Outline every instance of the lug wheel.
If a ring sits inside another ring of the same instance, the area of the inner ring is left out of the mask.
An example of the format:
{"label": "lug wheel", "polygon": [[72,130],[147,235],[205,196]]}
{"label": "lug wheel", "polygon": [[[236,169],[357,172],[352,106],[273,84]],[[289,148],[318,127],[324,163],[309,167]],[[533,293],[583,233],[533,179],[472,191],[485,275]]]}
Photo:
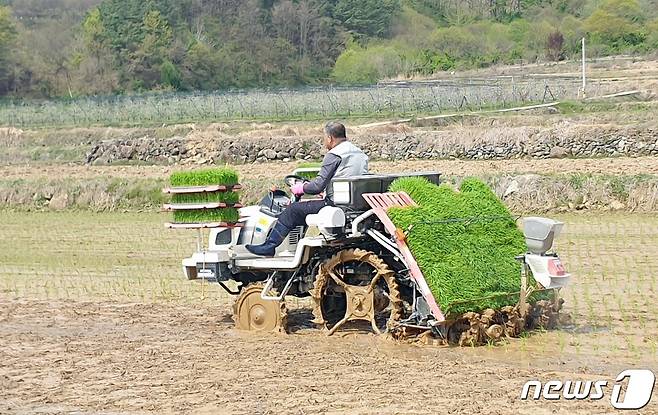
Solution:
{"label": "lug wheel", "polygon": [[264,332],[285,332],[287,316],[287,310],[284,301],[263,300],[261,297],[264,285],[260,283],[251,284],[243,289],[236,299],[233,308],[234,313],[233,318],[237,329]]}
{"label": "lug wheel", "polygon": [[350,249],[339,252],[321,265],[311,294],[315,302],[313,313],[315,318],[314,322],[320,327],[328,330],[327,334],[331,335],[342,326],[349,321],[361,320],[370,322],[373,331],[378,334],[385,332],[402,316],[403,307],[397,283],[394,276],[394,272],[374,253],[360,249]]}

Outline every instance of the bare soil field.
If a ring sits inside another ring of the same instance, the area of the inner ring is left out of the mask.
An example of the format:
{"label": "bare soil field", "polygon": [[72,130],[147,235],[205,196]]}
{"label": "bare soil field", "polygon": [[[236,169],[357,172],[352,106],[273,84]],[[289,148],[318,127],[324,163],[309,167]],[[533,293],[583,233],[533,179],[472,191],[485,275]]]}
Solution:
{"label": "bare soil field", "polygon": [[[418,160],[396,161],[374,161],[370,163],[371,172],[384,173],[408,171],[439,171],[448,176],[477,176],[507,174],[522,174],[527,173],[550,174],[572,173],[620,175],[629,174],[658,174],[658,157],[619,157],[613,158],[578,159],[522,159],[478,161],[458,160]],[[172,171],[193,168],[192,166],[139,166],[135,165],[91,166],[72,164],[63,165],[45,164],[26,165],[8,165],[0,166],[0,177],[11,180],[43,178],[54,179],[64,178],[79,179],[88,179],[98,177],[129,178],[167,178]],[[274,182],[282,178],[296,168],[299,162],[274,162],[270,163],[239,164],[233,166],[242,177],[257,181],[269,178]]]}
{"label": "bare soil field", "polygon": [[[163,229],[164,215],[149,213],[13,213],[0,211],[0,368],[0,413],[188,413],[301,414],[316,413],[399,414],[451,413],[600,413],[613,411],[608,395],[600,401],[520,401],[521,386],[529,380],[612,380],[623,368],[648,368],[658,372],[658,220],[655,216],[634,214],[563,215],[557,217],[568,224],[556,247],[575,279],[565,292],[564,322],[560,330],[534,333],[496,345],[473,348],[459,348],[402,344],[361,332],[349,332],[329,338],[311,326],[307,300],[289,299],[291,335],[255,335],[234,330],[231,318],[232,298],[213,284],[183,280],[179,260],[193,250],[193,233]],[[658,398],[654,398],[642,413],[658,413]]]}

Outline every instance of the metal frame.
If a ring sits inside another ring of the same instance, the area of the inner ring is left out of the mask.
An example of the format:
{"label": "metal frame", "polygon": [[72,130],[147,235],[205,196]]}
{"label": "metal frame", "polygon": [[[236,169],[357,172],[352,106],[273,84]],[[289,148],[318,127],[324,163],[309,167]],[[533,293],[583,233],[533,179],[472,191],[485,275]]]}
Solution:
{"label": "metal frame", "polygon": [[205,209],[228,208],[232,207],[235,208],[240,208],[243,206],[239,203],[210,202],[206,203],[187,203],[169,204],[165,204],[161,207],[163,211],[186,210],[201,210]]}
{"label": "metal frame", "polygon": [[169,187],[162,189],[163,193],[168,194],[175,194],[198,193],[223,192],[243,189],[239,183],[235,185],[219,185],[197,186],[175,187]]}
{"label": "metal frame", "polygon": [[396,227],[388,216],[387,211],[393,207],[399,207],[418,206],[406,192],[393,192],[391,193],[369,193],[363,194],[363,198],[372,208],[374,212],[383,224],[388,233],[393,237],[401,254],[404,258],[411,276],[416,283],[423,297],[426,301],[433,315],[436,319],[436,324],[446,321],[445,316],[439,307],[414,257],[406,243],[406,239],[403,232]]}
{"label": "metal frame", "polygon": [[216,222],[194,223],[172,223],[168,222],[163,225],[167,228],[172,229],[199,229],[220,228],[238,228],[246,226],[241,222],[234,223],[222,222]]}
{"label": "metal frame", "polygon": [[274,287],[275,277],[278,271],[274,271],[266,281],[266,285],[261,292],[261,299],[265,300],[276,301],[280,301],[284,299],[290,289],[291,286],[294,279],[297,275],[299,271],[294,272],[289,279],[283,289],[279,296],[270,296],[266,294]]}

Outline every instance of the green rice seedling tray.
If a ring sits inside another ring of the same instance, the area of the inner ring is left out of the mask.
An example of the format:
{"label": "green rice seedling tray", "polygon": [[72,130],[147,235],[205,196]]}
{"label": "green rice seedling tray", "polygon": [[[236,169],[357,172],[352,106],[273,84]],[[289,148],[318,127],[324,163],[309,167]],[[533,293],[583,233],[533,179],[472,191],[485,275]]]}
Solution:
{"label": "green rice seedling tray", "polygon": [[214,185],[234,186],[238,184],[238,175],[236,171],[227,167],[225,168],[215,168],[186,171],[180,171],[172,173],[170,177],[170,185],[174,187],[205,186]]}
{"label": "green rice seedling tray", "polygon": [[293,174],[301,177],[305,179],[310,181],[316,178],[321,168],[321,163],[300,163],[297,168],[293,172]]}
{"label": "green rice seedling tray", "polygon": [[239,213],[237,208],[221,208],[217,209],[208,209],[186,210],[173,210],[173,220],[177,223],[190,223],[213,222],[238,222],[239,218]]}
{"label": "green rice seedling tray", "polygon": [[460,313],[517,304],[520,286],[520,265],[514,258],[526,251],[525,238],[516,225],[516,219],[486,184],[476,179],[470,178],[463,181],[458,192],[446,184],[438,186],[422,178],[401,178],[391,184],[389,191],[406,191],[419,206],[389,209],[388,213],[396,227],[407,231],[407,242],[439,306],[447,313]]}
{"label": "green rice seedling tray", "polygon": [[239,193],[232,191],[218,191],[214,192],[192,193],[175,193],[171,195],[171,204],[212,203],[214,202],[229,204],[235,204],[239,202]]}

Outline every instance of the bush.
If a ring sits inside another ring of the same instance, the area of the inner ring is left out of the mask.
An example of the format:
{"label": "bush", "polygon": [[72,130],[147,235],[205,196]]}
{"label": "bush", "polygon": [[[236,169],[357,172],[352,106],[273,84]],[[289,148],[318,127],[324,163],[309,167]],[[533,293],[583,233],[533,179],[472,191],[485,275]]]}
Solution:
{"label": "bush", "polygon": [[388,77],[393,77],[401,72],[402,62],[400,55],[396,49],[392,46],[375,46],[364,48],[354,45],[340,55],[337,60],[332,74],[333,78],[340,83],[353,84],[359,84],[374,83],[381,79]]}
{"label": "bush", "polygon": [[[438,303],[445,313],[458,313],[512,305],[518,301],[518,295],[507,295],[520,291],[520,266],[514,257],[526,251],[525,239],[508,210],[487,185],[476,179],[467,179],[462,182],[459,194],[447,185],[437,186],[421,178],[403,178],[395,181],[389,191],[405,191],[418,203],[418,207],[390,209],[389,214],[397,227],[410,230],[407,241]],[[483,299],[494,295],[502,296]]]}

